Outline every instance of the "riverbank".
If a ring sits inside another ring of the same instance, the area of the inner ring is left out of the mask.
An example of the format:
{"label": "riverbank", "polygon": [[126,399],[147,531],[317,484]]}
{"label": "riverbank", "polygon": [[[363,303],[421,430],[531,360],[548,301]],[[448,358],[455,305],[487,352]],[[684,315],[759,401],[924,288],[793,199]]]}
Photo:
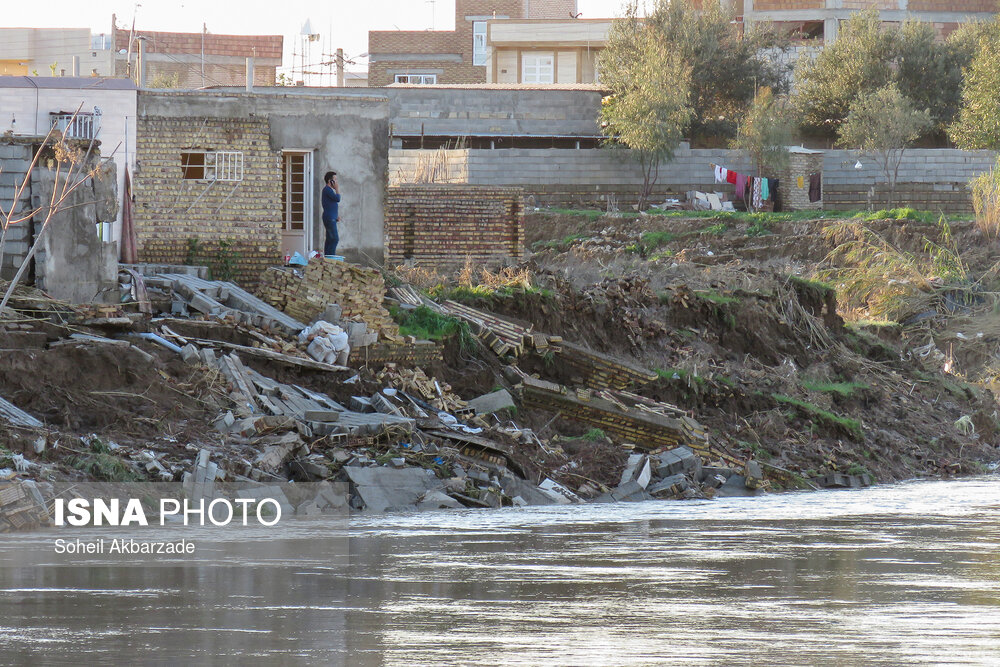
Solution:
{"label": "riverbank", "polygon": [[[355,343],[348,359],[316,361],[316,341],[295,336],[283,313],[266,311],[229,287],[163,278],[163,271],[147,270],[147,314],[137,301],[100,314],[23,289],[2,318],[0,396],[39,422],[6,427],[0,437],[0,469],[14,480],[184,481],[211,473],[225,480],[266,482],[338,480],[349,482],[355,509],[494,507],[502,505],[701,497],[981,473],[997,462],[998,419],[991,374],[999,337],[987,242],[971,220],[956,220],[946,229],[931,217],[906,212],[860,218],[811,219],[785,214],[610,216],[586,212],[538,212],[526,220],[531,256],[520,266],[355,270],[348,281],[279,273],[258,294],[304,320],[310,312],[292,289],[345,305],[322,316],[337,319]],[[879,243],[897,262],[873,266]]]}

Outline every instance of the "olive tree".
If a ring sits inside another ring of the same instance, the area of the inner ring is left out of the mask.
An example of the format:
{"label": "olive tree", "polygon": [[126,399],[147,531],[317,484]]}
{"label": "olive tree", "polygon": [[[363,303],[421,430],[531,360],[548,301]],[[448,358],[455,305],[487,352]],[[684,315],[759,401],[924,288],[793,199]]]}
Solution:
{"label": "olive tree", "polygon": [[657,179],[660,163],[671,159],[693,117],[690,97],[691,67],[683,61],[679,53],[662,40],[655,25],[638,17],[638,4],[632,1],[622,19],[615,22],[609,34],[607,46],[600,59],[601,82],[610,90],[610,95],[603,100],[600,115],[601,129],[609,142],[632,149],[640,164],[643,175],[643,184],[639,196],[639,209],[644,210]]}
{"label": "olive tree", "polygon": [[906,147],[931,125],[932,121],[928,111],[915,109],[909,99],[899,91],[895,84],[890,84],[873,92],[860,95],[851,103],[846,119],[839,129],[838,144],[843,147],[858,150],[874,159],[881,169],[887,188],[887,208],[893,208],[895,188],[900,164]]}

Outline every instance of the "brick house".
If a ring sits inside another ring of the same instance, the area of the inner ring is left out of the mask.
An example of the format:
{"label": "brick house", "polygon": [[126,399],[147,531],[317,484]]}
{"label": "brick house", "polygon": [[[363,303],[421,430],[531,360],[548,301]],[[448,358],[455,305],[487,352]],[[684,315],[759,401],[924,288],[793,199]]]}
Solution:
{"label": "brick house", "polygon": [[487,50],[487,22],[494,19],[568,19],[577,14],[577,0],[456,0],[455,31],[369,31],[369,85],[379,87],[395,83],[414,84],[478,84],[487,82],[488,59]]}
{"label": "brick house", "polygon": [[322,248],[324,236],[319,199],[324,171],[337,170],[342,193],[339,253],[358,263],[382,262],[384,246],[384,181],[387,168],[389,103],[385,97],[370,95],[331,95],[287,94],[283,87],[253,91],[139,91],[134,214],[139,256],[141,262],[179,264],[190,258],[210,266],[228,258],[237,281],[252,287],[266,268],[281,263],[283,255]]}
{"label": "brick house", "polygon": [[[283,40],[282,35],[220,35],[204,31],[200,33],[185,33],[136,30],[134,35],[128,30],[113,25],[113,32],[115,76],[125,76],[131,59],[131,71],[134,77],[138,47],[137,38],[145,38],[146,67],[146,80],[148,86],[187,89],[219,85],[244,85],[246,81],[246,58],[254,57],[254,85],[273,86],[276,79],[276,71],[282,64]],[[129,49],[130,36],[134,41]]]}

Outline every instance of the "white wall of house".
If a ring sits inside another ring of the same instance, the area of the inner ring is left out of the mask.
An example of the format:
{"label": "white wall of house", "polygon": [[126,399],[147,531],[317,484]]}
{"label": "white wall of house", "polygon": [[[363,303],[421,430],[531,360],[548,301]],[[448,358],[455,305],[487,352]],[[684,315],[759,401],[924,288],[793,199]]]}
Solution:
{"label": "white wall of house", "polygon": [[[17,136],[46,135],[50,126],[50,112],[75,112],[79,107],[81,112],[94,113],[95,107],[101,111],[100,128],[96,138],[100,141],[101,157],[113,159],[117,167],[117,192],[120,203],[123,190],[125,166],[134,174],[136,135],[136,109],[137,93],[135,89],[120,89],[124,82],[115,79],[112,89],[101,88],[102,79],[80,78],[57,78],[34,79],[40,87],[24,86],[27,77],[0,77],[0,133],[11,132]],[[114,226],[114,240],[121,239],[121,205],[119,207]],[[54,87],[61,84],[67,87]]]}

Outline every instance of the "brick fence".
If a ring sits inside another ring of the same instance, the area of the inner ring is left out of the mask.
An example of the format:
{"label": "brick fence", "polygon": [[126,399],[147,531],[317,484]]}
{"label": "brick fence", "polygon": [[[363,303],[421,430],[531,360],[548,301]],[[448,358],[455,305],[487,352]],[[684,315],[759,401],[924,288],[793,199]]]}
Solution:
{"label": "brick fence", "polygon": [[479,261],[498,258],[520,259],[524,249],[524,228],[523,189],[515,187],[494,187],[432,184],[389,186],[385,208],[385,225],[387,237],[387,259],[389,263],[400,263],[410,260],[420,263],[446,263],[462,261],[467,257]]}

